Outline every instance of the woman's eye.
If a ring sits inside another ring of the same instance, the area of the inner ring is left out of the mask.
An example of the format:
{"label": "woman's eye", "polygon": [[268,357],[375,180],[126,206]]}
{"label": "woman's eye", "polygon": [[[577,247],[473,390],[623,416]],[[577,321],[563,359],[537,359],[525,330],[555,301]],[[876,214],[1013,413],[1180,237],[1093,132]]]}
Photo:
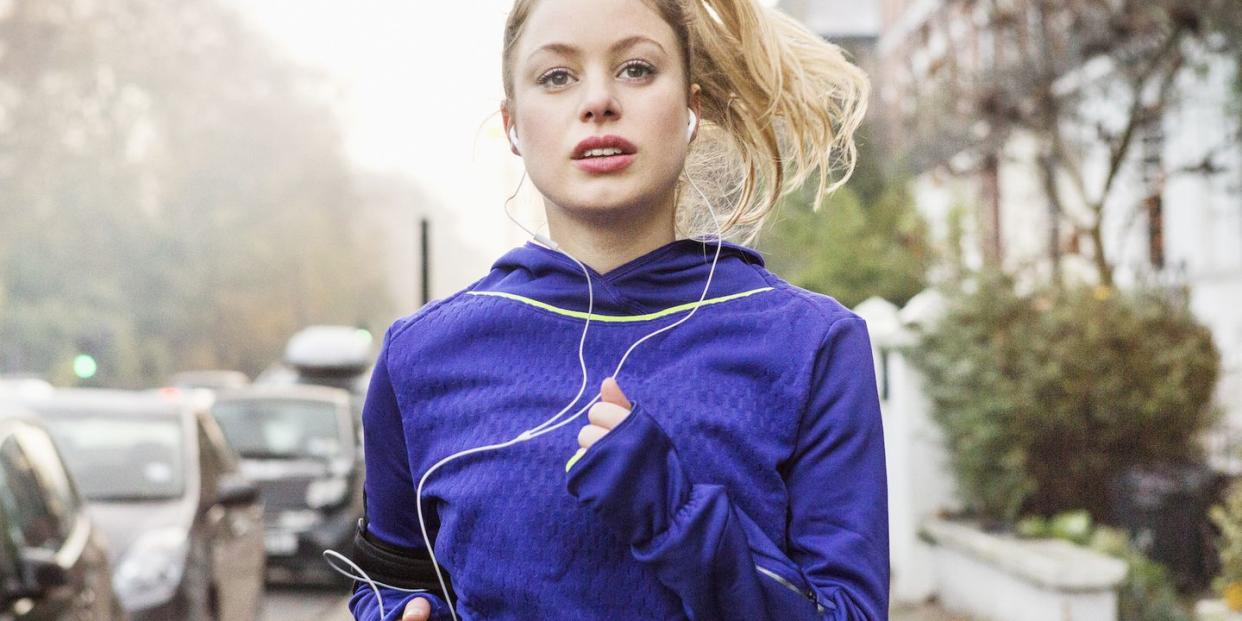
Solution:
{"label": "woman's eye", "polygon": [[654,67],[646,63],[639,61],[633,61],[623,67],[621,72],[624,77],[631,79],[643,79],[655,73]]}
{"label": "woman's eye", "polygon": [[570,81],[571,77],[567,71],[563,69],[555,69],[544,74],[537,80],[537,84],[544,86],[554,86],[558,87],[567,85]]}

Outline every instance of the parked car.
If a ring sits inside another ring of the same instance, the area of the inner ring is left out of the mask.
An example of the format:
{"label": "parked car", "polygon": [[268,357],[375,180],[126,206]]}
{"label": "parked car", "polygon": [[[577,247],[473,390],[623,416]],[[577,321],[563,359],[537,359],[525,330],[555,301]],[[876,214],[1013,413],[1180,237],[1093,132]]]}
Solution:
{"label": "parked car", "polygon": [[58,390],[48,397],[25,402],[46,422],[88,501],[89,510],[113,544],[114,586],[123,604],[136,621],[157,619],[240,620],[257,618],[263,592],[262,507],[257,487],[240,473],[239,462],[214,420],[199,401],[177,393],[137,393],[90,389]]}
{"label": "parked car", "polygon": [[241,388],[251,384],[248,376],[240,371],[230,370],[196,370],[177,373],[170,377],[168,381],[168,386],[186,390],[199,389],[204,389],[216,391]]}
{"label": "parked car", "polygon": [[53,389],[52,385],[44,379],[36,375],[30,374],[13,374],[9,375],[0,375],[0,395],[34,395],[50,393]]}
{"label": "parked car", "polygon": [[294,334],[289,340],[282,360],[271,365],[256,378],[255,384],[274,385],[306,384],[340,388],[349,392],[355,416],[359,421],[374,362],[373,338],[370,332],[352,326],[332,325],[318,325],[305,328]]}
{"label": "parked car", "polygon": [[14,404],[0,403],[0,619],[20,621],[71,619],[120,621],[127,618],[114,591],[106,541],[86,511],[86,506],[53,441],[39,421],[25,414]]}
{"label": "parked car", "polygon": [[324,549],[351,550],[354,530],[363,510],[362,488],[363,474],[359,427],[351,411],[349,394],[341,389],[304,385],[260,387],[218,394],[212,412],[242,460],[244,472],[259,485],[266,507],[266,541],[269,576],[274,581],[320,582],[339,583],[339,578],[320,557]]}

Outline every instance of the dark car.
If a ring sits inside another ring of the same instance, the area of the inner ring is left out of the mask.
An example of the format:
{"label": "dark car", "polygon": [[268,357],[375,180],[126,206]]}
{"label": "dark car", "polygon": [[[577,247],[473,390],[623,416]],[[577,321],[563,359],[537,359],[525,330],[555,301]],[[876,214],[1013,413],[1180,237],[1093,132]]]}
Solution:
{"label": "dark car", "polygon": [[218,394],[212,412],[242,459],[244,473],[259,484],[266,508],[266,544],[269,578],[276,581],[340,583],[340,579],[320,557],[324,549],[350,551],[356,523],[362,513],[362,459],[359,444],[359,429],[351,412],[349,394],[343,390],[318,386],[269,386]]}
{"label": "dark car", "polygon": [[113,590],[106,542],[86,511],[85,504],[52,439],[37,420],[24,416],[15,405],[0,403],[0,619],[22,621],[70,619],[91,620],[121,620],[127,618]]}
{"label": "dark car", "polygon": [[90,511],[113,545],[114,585],[123,605],[135,619],[245,620],[256,619],[263,594],[262,507],[257,487],[241,474],[238,462],[217,424],[200,402],[174,393],[137,393],[101,390],[59,390],[47,397],[25,402],[45,420],[88,502]]}

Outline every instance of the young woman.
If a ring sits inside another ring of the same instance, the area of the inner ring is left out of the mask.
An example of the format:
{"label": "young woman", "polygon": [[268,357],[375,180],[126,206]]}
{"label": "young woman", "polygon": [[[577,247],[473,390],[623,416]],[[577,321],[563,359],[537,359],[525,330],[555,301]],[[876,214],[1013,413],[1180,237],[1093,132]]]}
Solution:
{"label": "young woman", "polygon": [[604,619],[886,620],[889,567],[887,497],[883,433],[866,323],[831,298],[794,287],[763,268],[763,258],[747,246],[783,191],[818,177],[821,197],[847,179],[854,160],[852,137],[865,109],[868,81],[839,51],[781,14],[744,0],[516,0],[505,31],[503,120],[513,147],[544,200],[550,235],[506,253],[473,285],[395,322],[384,337],[364,411],[367,516],[360,525],[353,557],[368,579],[358,581],[349,607],[357,619]]}

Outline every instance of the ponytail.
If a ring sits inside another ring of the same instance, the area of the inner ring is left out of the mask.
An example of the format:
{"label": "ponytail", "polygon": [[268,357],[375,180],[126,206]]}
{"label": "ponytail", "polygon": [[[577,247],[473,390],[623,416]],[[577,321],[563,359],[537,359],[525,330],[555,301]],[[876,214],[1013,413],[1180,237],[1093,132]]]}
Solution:
{"label": "ponytail", "polygon": [[[690,80],[702,86],[701,100],[704,118],[714,125],[701,147],[691,151],[686,174],[704,176],[716,186],[715,196],[733,199],[724,227],[746,243],[752,241],[781,196],[802,187],[814,174],[819,178],[813,204],[817,210],[824,198],[847,181],[857,160],[854,135],[865,114],[870,87],[866,74],[846,59],[841,49],[817,36],[781,11],[760,7],[752,0],[686,0],[691,56]],[[714,230],[701,205],[679,205],[679,226],[694,234]],[[696,199],[698,194],[682,192],[683,201]]]}

